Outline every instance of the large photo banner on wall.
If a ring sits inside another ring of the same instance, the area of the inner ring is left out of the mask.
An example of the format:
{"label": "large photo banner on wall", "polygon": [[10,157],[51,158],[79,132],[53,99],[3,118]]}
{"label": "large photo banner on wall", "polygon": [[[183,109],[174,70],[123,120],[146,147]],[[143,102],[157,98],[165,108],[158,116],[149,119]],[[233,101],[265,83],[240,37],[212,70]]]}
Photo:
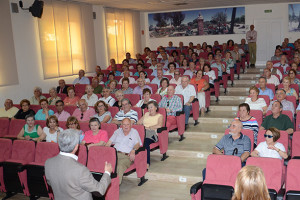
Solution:
{"label": "large photo banner on wall", "polygon": [[289,31],[292,32],[300,32],[300,4],[289,4]]}
{"label": "large photo banner on wall", "polygon": [[230,8],[224,8],[212,9],[198,10],[182,11],[159,13],[154,13],[148,14],[149,34],[151,38],[173,37],[188,36],[207,35],[230,34],[245,34],[246,30],[245,27],[245,7],[234,7]]}

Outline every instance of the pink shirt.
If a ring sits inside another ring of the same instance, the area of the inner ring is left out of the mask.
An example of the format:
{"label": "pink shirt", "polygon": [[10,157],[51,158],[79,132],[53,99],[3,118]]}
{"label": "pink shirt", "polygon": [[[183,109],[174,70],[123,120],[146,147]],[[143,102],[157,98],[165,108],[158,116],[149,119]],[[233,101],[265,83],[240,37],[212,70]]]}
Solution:
{"label": "pink shirt", "polygon": [[93,131],[91,130],[87,131],[86,130],[83,141],[85,141],[87,143],[98,143],[102,141],[107,142],[108,142],[108,133],[104,130],[99,130],[98,134],[97,135],[93,135]]}
{"label": "pink shirt", "polygon": [[61,113],[61,114],[56,113],[54,114],[58,119],[58,121],[67,121],[68,117],[70,117],[70,114],[67,112],[63,110]]}
{"label": "pink shirt", "polygon": [[94,114],[95,116],[95,110],[92,108],[88,107],[88,109],[84,112],[82,113],[80,109],[78,108],[74,110],[76,111],[74,111],[72,116],[76,117],[79,121],[89,121],[91,117],[93,117]]}

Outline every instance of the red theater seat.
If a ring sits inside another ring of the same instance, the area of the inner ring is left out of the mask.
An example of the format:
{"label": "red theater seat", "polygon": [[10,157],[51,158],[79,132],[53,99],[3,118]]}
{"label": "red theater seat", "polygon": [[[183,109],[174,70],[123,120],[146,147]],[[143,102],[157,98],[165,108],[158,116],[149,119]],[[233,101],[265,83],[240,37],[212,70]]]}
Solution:
{"label": "red theater seat", "polygon": [[12,150],[12,140],[8,139],[0,138],[0,147],[1,145],[0,152],[0,184],[0,191],[2,192],[6,192],[6,190],[4,186],[3,174],[3,170],[2,163],[6,160],[10,159],[11,158]]}
{"label": "red theater seat", "polygon": [[287,167],[287,171],[286,184],[285,186],[286,190],[286,194],[285,199],[288,200],[294,200],[299,199],[300,193],[300,175],[299,171],[300,161],[299,159],[293,159],[291,160],[290,160]]}

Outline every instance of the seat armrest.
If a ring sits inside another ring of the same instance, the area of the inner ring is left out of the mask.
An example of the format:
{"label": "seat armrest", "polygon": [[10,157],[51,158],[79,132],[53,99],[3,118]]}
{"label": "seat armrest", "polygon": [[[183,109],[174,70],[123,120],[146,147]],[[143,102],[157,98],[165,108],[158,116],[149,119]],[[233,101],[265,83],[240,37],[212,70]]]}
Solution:
{"label": "seat armrest", "polygon": [[197,193],[200,188],[201,190],[201,188],[203,184],[203,182],[199,182],[195,184],[191,187],[190,192],[190,194],[196,194]]}
{"label": "seat armrest", "polygon": [[135,151],[135,155],[137,155],[139,152],[144,151],[145,151],[145,147],[141,147]]}
{"label": "seat armrest", "polygon": [[23,170],[27,169],[27,166],[25,165],[20,165],[19,167],[18,165],[17,171],[20,172],[25,171]]}
{"label": "seat armrest", "polygon": [[193,103],[197,102],[199,100],[196,98],[194,98],[192,102]]}
{"label": "seat armrest", "polygon": [[184,114],[184,111],[177,111],[176,114],[176,116],[181,116],[179,115]]}
{"label": "seat armrest", "polygon": [[168,129],[166,128],[168,127],[162,127],[157,129],[157,133],[160,133]]}

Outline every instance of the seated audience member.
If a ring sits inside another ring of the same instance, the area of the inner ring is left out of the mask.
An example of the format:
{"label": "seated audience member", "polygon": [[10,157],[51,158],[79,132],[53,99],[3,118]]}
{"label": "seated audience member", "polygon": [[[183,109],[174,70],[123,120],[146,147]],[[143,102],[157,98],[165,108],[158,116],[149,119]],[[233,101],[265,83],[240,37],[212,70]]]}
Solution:
{"label": "seated audience member", "polygon": [[59,134],[63,131],[63,129],[59,127],[58,120],[56,116],[54,115],[47,118],[46,123],[46,127],[43,128],[43,133],[47,134],[46,135],[46,142],[52,142],[57,143],[57,139]]}
{"label": "seated audience member", "polygon": [[224,64],[222,63],[221,62],[221,56],[217,55],[215,57],[216,62],[215,62],[211,64],[211,68],[217,68],[218,70],[218,80],[222,80],[222,75],[226,74],[226,69]]}
{"label": "seated audience member", "polygon": [[121,72],[119,71],[118,70],[117,66],[115,65],[116,66],[112,66],[112,68],[111,72],[114,73],[115,76],[121,76]]}
{"label": "seated audience member", "polygon": [[103,101],[110,106],[113,106],[115,102],[115,99],[113,97],[112,98],[110,94],[111,92],[109,87],[105,87],[103,90],[102,95],[102,97],[98,99]]}
{"label": "seated audience member", "polygon": [[198,55],[203,52],[204,52],[202,48],[200,43],[199,42],[196,46],[196,50],[195,48],[194,50]]}
{"label": "seated audience member", "polygon": [[137,72],[135,72],[133,76],[139,76],[139,73],[144,70],[144,68],[142,64],[139,64],[135,67],[137,68]]}
{"label": "seated audience member", "polygon": [[64,104],[70,106],[77,106],[77,104],[80,99],[80,97],[79,96],[75,96],[75,92],[73,87],[70,87],[66,90],[68,91],[68,95],[64,100]]}
{"label": "seated audience member", "polygon": [[124,97],[123,91],[122,90],[118,90],[115,94],[115,96],[117,100],[114,104],[114,105],[112,106],[117,107],[120,109],[122,107],[121,102]]}
{"label": "seated audience member", "polygon": [[79,137],[74,130],[65,130],[60,134],[58,138],[58,142],[60,153],[56,156],[47,160],[45,164],[45,174],[47,182],[52,188],[54,195],[54,199],[93,199],[92,192],[94,192],[99,195],[104,196],[108,187],[111,182],[110,174],[112,173],[112,167],[110,163],[105,163],[104,171],[105,171],[99,182],[95,180],[89,169],[85,166],[77,162],[78,157],[76,155],[79,145]]}
{"label": "seated audience member", "polygon": [[191,62],[189,64],[189,69],[185,71],[183,75],[185,76],[189,76],[191,78],[195,75],[196,75],[197,70],[196,72],[196,70],[195,63]]}
{"label": "seated audience member", "polygon": [[145,84],[145,80],[144,80],[140,78],[138,78],[137,81],[138,86],[135,87],[133,91],[133,94],[139,94],[142,98],[143,89],[147,88],[151,90],[151,94],[152,92],[152,88],[150,86],[146,85]]}
{"label": "seated audience member", "polygon": [[144,80],[146,84],[150,84],[150,82],[151,82],[149,78],[147,78],[147,75],[145,71],[141,71],[140,73],[139,71],[139,78],[143,79]]}
{"label": "seated audience member", "polygon": [[279,75],[280,79],[281,81],[282,79],[282,74],[279,69],[273,67],[273,62],[272,61],[268,61],[266,64],[266,68],[270,70],[272,75]]}
{"label": "seated audience member", "polygon": [[283,105],[277,100],[272,103],[272,110],[271,108],[272,113],[273,114],[266,117],[265,118],[259,129],[260,130],[266,130],[272,127],[274,127],[280,130],[284,130],[285,131],[289,134],[292,134],[294,131],[294,126],[292,122],[288,116],[281,113],[283,109]]}
{"label": "seated audience member", "polygon": [[22,140],[31,140],[39,142],[43,140],[44,140],[45,136],[42,129],[40,125],[36,124],[35,123],[34,116],[32,115],[27,115],[25,118],[26,123],[22,129],[20,131],[17,137],[17,139]]}
{"label": "seated audience member", "polygon": [[150,162],[150,144],[154,143],[158,141],[157,129],[162,127],[163,125],[163,117],[159,112],[158,114],[159,107],[156,101],[150,101],[147,106],[148,111],[142,118],[141,117],[137,123],[138,124],[143,125],[145,126],[146,134],[145,139],[144,146],[147,150],[147,164],[149,168]]}
{"label": "seated audience member", "polygon": [[91,85],[93,89],[93,93],[96,94],[101,94],[102,92],[103,87],[100,85],[99,84],[99,78],[98,77],[94,77],[92,80],[92,84]]}
{"label": "seated audience member", "polygon": [[110,64],[107,68],[106,70],[110,70],[111,71],[112,70],[112,66],[116,66],[116,62],[115,59],[110,59]]}
{"label": "seated audience member", "polygon": [[158,63],[156,58],[152,58],[151,61],[149,59],[147,63],[151,62],[151,66],[148,68],[150,69],[154,70],[153,71],[157,69],[157,65]]}
{"label": "seated audience member", "polygon": [[41,99],[40,102],[41,109],[37,111],[37,113],[35,115],[35,120],[45,120],[49,118],[49,116],[54,115],[54,111],[48,108],[48,103],[47,99]]}
{"label": "seated audience member", "polygon": [[122,81],[122,90],[123,94],[132,94],[133,93],[133,89],[129,87],[129,85],[130,83],[128,78],[123,78]]}
{"label": "seated audience member", "polygon": [[243,126],[243,129],[249,129],[253,131],[254,140],[254,144],[257,145],[257,140],[258,130],[259,126],[257,121],[254,117],[250,115],[250,107],[247,103],[243,103],[239,105],[239,114],[240,116],[235,118],[234,120],[238,120],[242,122]]}
{"label": "seated audience member", "polygon": [[282,55],[281,58],[280,62],[274,64],[274,67],[282,67],[285,74],[287,74],[287,70],[286,70],[288,66],[289,68],[288,62],[287,64],[287,59],[285,55]]}
{"label": "seated audience member", "polygon": [[131,55],[128,51],[126,54],[126,58],[129,62],[129,64],[135,64],[136,62],[136,60],[132,58],[131,59]]}
{"label": "seated audience member", "polygon": [[95,74],[94,72],[93,77],[98,77],[101,72],[101,68],[98,64],[95,68]]}
{"label": "seated audience member", "polygon": [[166,124],[167,128],[170,128],[170,126],[176,124],[176,112],[181,111],[182,111],[183,107],[182,103],[181,98],[176,95],[174,95],[175,93],[175,89],[173,86],[169,86],[168,89],[167,95],[165,95],[159,103],[159,107],[161,108],[165,108],[167,113],[167,122]]}
{"label": "seated audience member", "polygon": [[18,112],[18,108],[14,106],[13,105],[13,101],[10,99],[6,99],[4,105],[4,107],[2,108],[0,108],[0,117],[2,117],[13,118],[16,114]]}
{"label": "seated audience member", "polygon": [[101,123],[110,123],[112,119],[111,113],[108,110],[108,105],[103,101],[101,100],[97,102],[94,107],[96,113],[93,117],[97,118]]}
{"label": "seated audience member", "polygon": [[119,89],[116,88],[117,84],[118,84],[116,80],[112,80],[111,82],[110,80],[109,87],[112,95],[113,94]]}
{"label": "seated audience member", "polygon": [[[249,137],[245,135],[242,134],[241,131],[243,127],[242,123],[238,120],[234,120],[233,122],[232,120],[229,130],[229,134],[223,136],[219,142],[214,146],[213,150],[213,154],[224,155],[232,155],[240,157],[241,159],[242,166],[244,166],[246,162],[246,159],[250,156],[251,148],[251,141]],[[205,168],[202,173],[204,181],[206,173],[206,169]]]}
{"label": "seated audience member", "polygon": [[297,99],[295,100],[298,100],[298,92],[300,91],[297,91],[293,88],[290,87],[291,83],[291,79],[289,77],[285,77],[282,82],[283,84],[283,88],[285,91],[287,96],[293,96]]}
{"label": "seated audience member", "polygon": [[166,47],[167,52],[168,51],[171,51],[176,49],[177,48],[173,46],[173,42],[171,41],[169,41],[168,46],[169,47]]}
{"label": "seated audience member", "polygon": [[297,71],[293,69],[290,69],[288,73],[289,78],[290,77],[292,85],[293,84],[298,84],[298,85],[300,89],[300,81],[297,77],[296,79]]}
{"label": "seated audience member", "polygon": [[203,74],[208,76],[209,78],[209,82],[210,88],[214,88],[214,81],[216,80],[216,76],[214,71],[212,70],[211,69],[210,65],[207,63],[206,62],[203,68],[204,70]]}
{"label": "seated audience member", "polygon": [[282,53],[280,49],[276,49],[275,52],[274,56],[271,57],[271,61],[280,61],[281,59]]}
{"label": "seated audience member", "polygon": [[174,77],[170,80],[170,84],[174,84],[179,85],[181,84],[181,79],[179,70],[175,70],[174,75]]}
{"label": "seated audience member", "polygon": [[241,50],[237,44],[235,44],[232,51],[230,51],[234,65],[235,70],[237,66],[236,67],[236,63],[240,63],[242,58],[242,56],[244,53],[244,52],[242,49]]}
{"label": "seated audience member", "polygon": [[108,79],[105,83],[105,86],[108,86],[110,82],[110,81],[115,80],[115,76],[114,72],[110,72],[108,75]]}
{"label": "seated audience member", "polygon": [[270,70],[266,68],[265,70],[264,68],[264,71],[263,75],[266,79],[268,84],[273,84],[277,87],[280,83],[278,78],[274,75],[271,75],[271,71]]}
{"label": "seated audience member", "polygon": [[160,89],[159,87],[156,94],[158,94],[162,96],[162,97],[167,94],[167,89],[169,85],[169,80],[166,78],[162,78],[161,81],[160,85],[161,85]]}
{"label": "seated audience member", "polygon": [[161,69],[157,69],[157,77],[156,77],[150,82],[153,84],[157,84],[159,88],[160,84],[161,79],[162,81],[163,75],[163,70]]}
{"label": "seated audience member", "polygon": [[209,87],[209,84],[207,83],[205,79],[203,79],[203,72],[202,70],[198,70],[196,74],[196,77],[191,79],[190,84],[195,85],[197,85],[197,96],[199,103],[199,105],[201,116],[204,116],[205,110],[205,89],[206,91]]}
{"label": "seated audience member", "polygon": [[84,137],[84,132],[80,129],[80,125],[79,122],[76,117],[72,116],[71,116],[67,119],[66,124],[67,129],[71,129],[76,130],[76,132],[80,137],[80,144],[83,139]]}
{"label": "seated audience member", "polygon": [[122,78],[120,79],[119,84],[122,84],[123,83],[123,79],[126,78],[129,80],[129,84],[133,84],[136,83],[135,79],[132,77],[130,77],[130,71],[124,71],[124,74]]}
{"label": "seated audience member", "polygon": [[235,184],[235,190],[233,195],[232,200],[240,200],[244,199],[247,200],[254,199],[267,200],[271,200],[269,193],[264,175],[262,169],[256,166],[244,166],[240,171],[237,176]]}
{"label": "seated audience member", "polygon": [[46,97],[42,95],[42,89],[39,87],[35,87],[34,90],[34,96],[31,97],[30,101],[31,105],[39,105],[39,101],[42,99],[46,99]]}
{"label": "seated audience member", "polygon": [[66,120],[70,117],[70,113],[68,113],[68,112],[64,110],[64,102],[62,100],[58,100],[57,102],[56,100],[56,108],[57,112],[54,115],[57,117],[58,121],[68,121]]}
{"label": "seated audience member", "polygon": [[139,102],[134,106],[138,107],[142,107],[140,108],[145,109],[150,101],[156,101],[150,98],[151,96],[151,91],[147,88],[146,87],[143,91],[143,96],[141,100],[139,100]]}
{"label": "seated audience member", "polygon": [[[276,101],[279,101],[282,105],[283,106],[283,110],[290,110],[293,114],[294,116],[295,109],[293,103],[285,99],[286,97],[286,93],[284,89],[279,89],[277,90],[275,95],[277,100]],[[271,101],[269,106],[267,110],[268,111],[272,109],[272,106],[275,101],[272,101]]]}
{"label": "seated audience member", "polygon": [[257,87],[255,86],[251,86],[249,90],[249,97],[246,98],[245,103],[247,103],[250,107],[251,110],[259,110],[263,112],[263,116],[264,115],[266,114],[267,106],[267,105],[264,99],[262,98],[258,98],[259,91]]}
{"label": "seated audience member", "polygon": [[267,81],[268,80],[264,77],[260,77],[259,80],[259,95],[265,95],[269,96],[270,100],[273,100],[274,96],[274,94],[272,90],[273,89],[270,89],[266,87]]}
{"label": "seated audience member", "polygon": [[112,123],[119,125],[121,124],[123,119],[126,118],[130,119],[131,123],[133,124],[137,122],[138,120],[138,116],[137,112],[131,109],[132,104],[131,103],[129,99],[125,98],[121,100],[122,108],[117,114],[116,114],[114,118],[111,122]]}
{"label": "seated audience member", "polygon": [[103,84],[104,85],[105,84],[103,80],[104,78],[104,74],[102,71],[100,74],[99,72],[98,78],[99,84]]}
{"label": "seated audience member", "polygon": [[19,110],[14,117],[16,119],[26,119],[24,118],[28,115],[30,115],[34,116],[35,114],[35,112],[31,109],[30,108],[30,101],[26,99],[23,99],[20,103],[21,110],[20,108]]}
{"label": "seated audience member", "polygon": [[88,84],[89,86],[90,82],[89,80],[86,76],[85,78],[85,71],[83,70],[79,70],[78,75],[80,76],[73,81],[73,85],[78,84]]}
{"label": "seated audience member", "polygon": [[209,53],[208,54],[208,59],[205,61],[208,63],[211,65],[213,65],[211,64],[215,62],[213,53],[211,52]]}
{"label": "seated audience member", "polygon": [[249,52],[249,47],[247,43],[246,45],[246,39],[242,38],[244,39],[241,39],[241,44],[238,46],[242,49],[243,49],[244,52],[247,53]]}
{"label": "seated audience member", "polygon": [[[174,73],[176,68],[176,64],[173,62],[169,62],[168,65],[168,69],[170,70],[166,71],[164,75],[171,75],[173,79],[174,77]],[[169,57],[172,58],[174,57]]]}
{"label": "seated audience member", "polygon": [[50,97],[46,100],[48,100],[49,105],[55,105],[55,104],[57,100],[61,100],[61,98],[57,96],[57,93],[55,88],[54,87],[49,90]]}
{"label": "seated audience member", "polygon": [[94,108],[88,107],[88,106],[87,102],[83,99],[82,99],[80,100],[79,100],[78,104],[79,108],[75,109],[75,110],[72,115],[72,116],[76,117],[79,121],[89,121],[91,117],[95,115],[95,111]]}
{"label": "seated audience member", "polygon": [[182,69],[187,70],[189,69],[189,61],[185,58],[181,61],[180,66],[180,68],[184,68]]}
{"label": "seated audience member", "polygon": [[264,136],[266,140],[267,141],[262,142],[259,144],[258,145],[251,154],[252,157],[267,157],[272,158],[287,159],[288,157],[287,153],[285,149],[284,145],[276,141],[280,138],[280,132],[277,128],[271,127],[265,132]]}
{"label": "seated audience member", "polygon": [[201,57],[199,60],[199,65],[196,66],[196,70],[200,70],[199,69],[203,71],[204,70],[205,60],[205,59]]}
{"label": "seated audience member", "polygon": [[130,167],[133,162],[135,158],[135,151],[139,149],[142,144],[139,134],[136,129],[132,128],[131,127],[131,120],[128,118],[124,118],[122,121],[122,128],[117,129],[106,144],[108,147],[114,144],[114,147],[117,151],[117,173],[120,180],[120,185],[122,182],[122,180],[124,172]]}
{"label": "seated audience member", "polygon": [[[231,59],[231,52],[226,52],[224,60],[223,58],[222,61],[226,63],[226,70],[225,70],[227,74],[230,74],[230,69],[234,67],[236,68],[235,65],[235,63],[233,59]],[[235,55],[237,56],[240,54]]]}
{"label": "seated audience member", "polygon": [[61,93],[67,94],[67,88],[68,88],[65,83],[65,80],[64,79],[60,79],[59,82],[59,86],[57,86],[56,91],[58,94],[63,94]]}
{"label": "seated audience member", "polygon": [[94,106],[95,104],[98,100],[98,96],[95,94],[94,93],[94,89],[91,85],[87,85],[85,89],[86,94],[81,97],[81,99],[84,99],[88,104],[88,106]]}
{"label": "seated audience member", "polygon": [[84,137],[81,143],[82,144],[87,144],[88,149],[93,146],[105,146],[108,140],[108,135],[107,131],[103,130],[101,130],[101,124],[98,118],[94,117],[89,120],[89,124],[90,130],[85,132],[84,135]]}
{"label": "seated audience member", "polygon": [[[178,94],[183,95],[184,101],[183,109],[185,114],[185,123],[186,127],[187,127],[191,109],[192,109],[192,103],[194,99],[196,96],[196,92],[194,86],[190,84],[189,85],[190,81],[188,76],[184,76],[183,78],[182,76],[182,81],[181,85],[178,85],[175,90],[175,94]],[[194,125],[196,125],[200,122],[198,122],[196,120]]]}

